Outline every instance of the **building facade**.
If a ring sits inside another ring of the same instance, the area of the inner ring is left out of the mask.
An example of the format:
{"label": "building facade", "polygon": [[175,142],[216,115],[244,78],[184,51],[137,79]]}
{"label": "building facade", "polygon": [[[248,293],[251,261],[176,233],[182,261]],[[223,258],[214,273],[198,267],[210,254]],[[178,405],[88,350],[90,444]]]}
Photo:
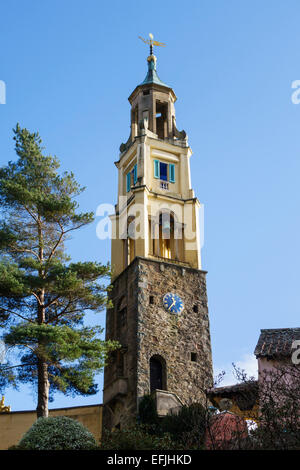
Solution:
{"label": "building facade", "polygon": [[144,395],[155,393],[158,411],[162,415],[183,405],[205,400],[205,389],[212,386],[212,362],[206,287],[206,272],[201,269],[198,214],[200,205],[191,186],[190,159],[192,152],[185,132],[176,128],[175,107],[176,96],[172,88],[162,82],[156,73],[156,59],[150,45],[150,55],[147,59],[148,70],[145,80],[135,88],[129,97],[131,108],[130,135],[126,143],[121,145],[119,159],[115,164],[118,170],[118,199],[112,219],[112,283],[111,298],[113,306],[107,311],[106,339],[117,339],[123,347],[112,354],[104,373],[104,425],[109,428],[122,426],[137,417],[139,401]]}
{"label": "building facade", "polygon": [[[36,410],[16,411],[2,410],[0,409],[0,450],[6,450],[13,446],[17,445],[25,433],[29,430],[36,420],[37,418]],[[80,406],[54,409],[49,409],[49,417],[64,416],[77,420],[84,425],[94,436],[97,442],[100,443],[102,428],[102,415],[103,405],[88,405],[84,406]]]}

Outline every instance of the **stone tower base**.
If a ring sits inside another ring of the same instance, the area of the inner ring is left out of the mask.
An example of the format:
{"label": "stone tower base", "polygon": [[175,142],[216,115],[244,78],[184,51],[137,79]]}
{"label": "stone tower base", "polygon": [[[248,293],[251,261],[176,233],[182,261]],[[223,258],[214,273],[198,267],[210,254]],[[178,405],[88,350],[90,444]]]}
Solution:
{"label": "stone tower base", "polygon": [[[105,370],[104,379],[104,411],[103,422],[106,427],[120,427],[137,418],[139,399],[153,391],[153,385],[160,384],[158,388],[176,395],[182,404],[206,401],[205,390],[212,386],[212,362],[206,287],[206,272],[191,268],[184,264],[138,257],[114,280],[111,295],[114,307],[107,312],[106,331],[106,339],[117,339],[123,348],[113,353]],[[177,294],[184,301],[184,310],[179,314],[172,314],[163,307],[163,296],[169,292]]]}

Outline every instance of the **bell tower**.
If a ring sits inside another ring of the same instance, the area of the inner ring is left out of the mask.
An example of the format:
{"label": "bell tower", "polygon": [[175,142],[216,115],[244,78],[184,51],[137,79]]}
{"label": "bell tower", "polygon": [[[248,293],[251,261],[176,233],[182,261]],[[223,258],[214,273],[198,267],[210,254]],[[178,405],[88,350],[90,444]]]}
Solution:
{"label": "bell tower", "polygon": [[153,45],[162,46],[150,36],[150,40],[142,40],[150,45],[150,54],[147,59],[148,70],[144,81],[135,88],[129,97],[131,107],[130,134],[127,142],[121,144],[119,159],[115,163],[118,170],[118,198],[112,222],[112,282],[111,299],[114,307],[107,311],[106,326],[106,339],[117,339],[123,347],[112,354],[104,373],[104,423],[106,427],[122,426],[137,416],[139,400],[146,394],[153,393],[158,411],[161,416],[185,404],[204,401],[205,395],[204,390],[212,385],[212,363],[206,288],[206,272],[201,269],[198,210],[200,205],[191,186],[190,163],[191,151],[185,131],[179,131],[176,126],[175,108],[176,96],[172,88],[161,81],[156,70],[157,60],[153,52]]}

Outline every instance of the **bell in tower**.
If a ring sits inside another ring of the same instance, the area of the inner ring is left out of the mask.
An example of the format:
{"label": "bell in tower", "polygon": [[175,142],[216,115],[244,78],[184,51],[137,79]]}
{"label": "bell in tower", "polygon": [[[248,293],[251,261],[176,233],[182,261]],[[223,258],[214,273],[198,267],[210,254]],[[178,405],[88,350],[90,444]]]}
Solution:
{"label": "bell in tower", "polygon": [[118,170],[118,198],[112,222],[112,281],[111,298],[113,307],[107,311],[106,324],[106,339],[118,340],[122,347],[110,357],[104,373],[104,426],[109,428],[117,426],[121,427],[138,417],[139,403],[143,396],[151,393],[156,403],[158,413],[161,417],[185,404],[205,401],[205,390],[212,385],[212,363],[206,288],[206,272],[201,269],[198,210],[200,205],[191,186],[190,163],[191,152],[185,131],[179,132],[176,127],[175,108],[176,96],[172,88],[161,81],[156,70],[157,60],[153,53],[153,46],[164,46],[151,38],[143,41],[150,45],[150,54],[147,59],[148,70],[144,81],[136,87],[129,97],[131,108],[131,132],[127,142],[121,145],[119,158],[115,163]]}

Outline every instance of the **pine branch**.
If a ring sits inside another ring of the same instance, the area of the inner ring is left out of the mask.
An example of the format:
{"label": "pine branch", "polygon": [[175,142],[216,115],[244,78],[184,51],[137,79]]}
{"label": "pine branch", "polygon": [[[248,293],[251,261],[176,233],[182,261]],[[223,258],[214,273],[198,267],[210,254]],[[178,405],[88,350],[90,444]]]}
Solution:
{"label": "pine branch", "polygon": [[0,373],[2,368],[4,371],[14,369],[14,368],[30,366],[34,365],[36,364],[26,363],[24,364],[20,364],[12,366],[6,366],[0,365]]}
{"label": "pine branch", "polygon": [[9,309],[5,309],[4,307],[0,307],[0,311],[2,310],[8,313],[16,316],[26,321],[33,323],[35,323],[35,322],[28,318],[23,316],[20,314],[13,311]]}

